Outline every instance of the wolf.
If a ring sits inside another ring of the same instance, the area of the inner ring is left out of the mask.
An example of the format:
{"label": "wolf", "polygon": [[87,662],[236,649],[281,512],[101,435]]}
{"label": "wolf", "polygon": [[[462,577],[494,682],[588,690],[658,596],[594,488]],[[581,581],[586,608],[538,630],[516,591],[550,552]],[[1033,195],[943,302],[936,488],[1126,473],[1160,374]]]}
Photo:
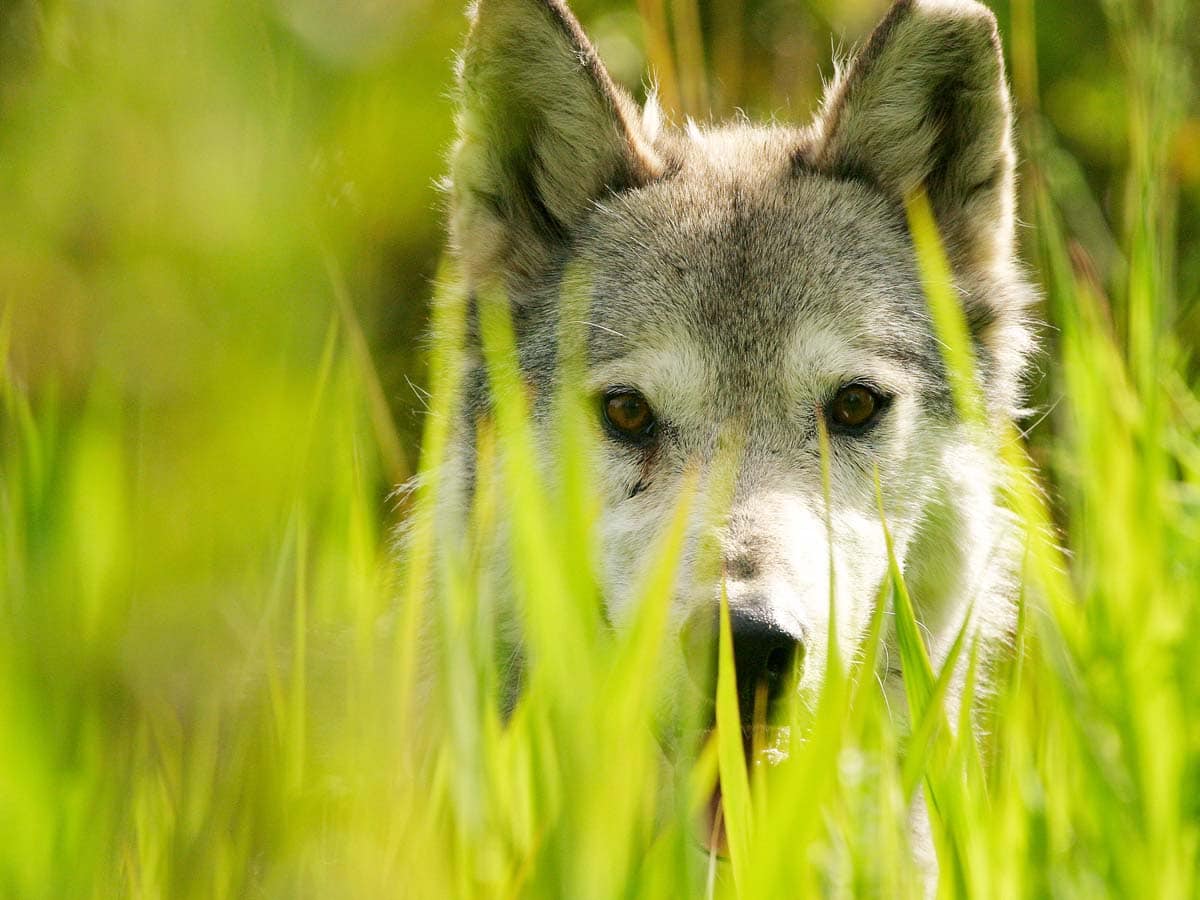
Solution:
{"label": "wolf", "polygon": [[[607,620],[619,629],[634,615],[639,580],[695,466],[716,465],[725,435],[738,434],[740,450],[719,521],[697,521],[689,534],[671,608],[672,647],[685,648],[694,630],[711,632],[722,596],[727,599],[742,716],[764,688],[771,703],[786,689],[811,697],[825,679],[831,628],[845,659],[861,641],[890,570],[876,491],[877,480],[896,555],[935,666],[962,630],[986,649],[1002,647],[1014,626],[1022,532],[1001,498],[1006,477],[999,446],[1022,413],[1024,373],[1034,344],[1030,310],[1036,294],[1016,257],[1012,112],[996,19],[974,0],[897,0],[858,51],[838,68],[811,123],[803,126],[747,123],[671,125],[651,94],[642,108],[612,78],[563,0],[477,0],[460,60],[458,126],[449,175],[450,243],[474,302],[508,302],[537,429],[553,433],[566,274],[579,265],[587,272],[586,321],[586,381],[598,432],[592,472],[600,497],[600,576]],[[922,285],[905,203],[919,191],[928,199],[973,345],[985,422],[970,421],[959,412]],[[487,410],[490,400],[480,362],[467,379],[464,422]],[[903,709],[902,674],[891,634],[879,676]],[[457,478],[469,495],[473,438],[465,425],[459,438]],[[700,564],[701,547],[716,547],[719,570]]]}

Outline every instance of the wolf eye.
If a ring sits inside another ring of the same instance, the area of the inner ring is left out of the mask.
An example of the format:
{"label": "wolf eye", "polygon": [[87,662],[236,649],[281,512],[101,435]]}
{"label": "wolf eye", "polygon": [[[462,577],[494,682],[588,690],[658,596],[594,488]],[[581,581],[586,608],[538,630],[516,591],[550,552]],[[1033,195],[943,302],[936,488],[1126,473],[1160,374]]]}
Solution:
{"label": "wolf eye", "polygon": [[868,386],[860,384],[852,384],[841,388],[829,406],[827,412],[833,423],[846,428],[860,428],[872,421],[885,405],[885,398]]}
{"label": "wolf eye", "polygon": [[635,442],[643,442],[649,438],[653,432],[656,421],[648,402],[639,392],[623,389],[606,394],[603,399],[603,413],[605,421],[611,431],[621,438]]}

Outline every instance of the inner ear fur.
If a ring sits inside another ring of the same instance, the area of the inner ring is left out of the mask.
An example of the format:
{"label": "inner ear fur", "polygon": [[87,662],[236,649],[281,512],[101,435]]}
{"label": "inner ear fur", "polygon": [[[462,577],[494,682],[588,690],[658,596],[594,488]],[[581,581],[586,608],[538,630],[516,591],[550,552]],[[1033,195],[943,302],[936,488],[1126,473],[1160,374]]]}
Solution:
{"label": "inner ear fur", "polygon": [[579,25],[561,0],[480,0],[469,9],[470,32],[460,59],[458,135],[451,162],[451,239],[469,279],[476,282],[493,275],[528,277],[542,269],[590,212],[594,203],[609,193],[648,183],[660,173],[662,167],[640,125],[637,106],[612,80]]}
{"label": "inner ear fur", "polygon": [[798,161],[804,166],[841,177],[866,178],[900,201],[919,188],[927,191],[952,263],[962,266],[987,266],[1008,261],[1012,254],[1014,161],[1010,102],[996,20],[988,8],[972,0],[898,0],[856,56],[838,74],[829,89],[814,128],[814,139]]}

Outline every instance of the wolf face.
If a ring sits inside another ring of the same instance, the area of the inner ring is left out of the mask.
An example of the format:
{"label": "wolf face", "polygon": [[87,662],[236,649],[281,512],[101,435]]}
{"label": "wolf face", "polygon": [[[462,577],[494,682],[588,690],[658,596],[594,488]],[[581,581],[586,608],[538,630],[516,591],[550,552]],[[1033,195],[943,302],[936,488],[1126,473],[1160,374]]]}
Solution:
{"label": "wolf face", "polygon": [[[653,101],[642,111],[612,82],[576,22],[559,0],[479,0],[461,65],[460,135],[452,160],[452,243],[472,288],[501,284],[512,306],[523,371],[539,399],[555,396],[565,280],[586,271],[586,306],[571,310],[587,333],[587,385],[594,399],[598,432],[594,469],[601,493],[602,576],[609,619],[618,628],[630,618],[637,584],[691,470],[723,487],[695,517],[671,619],[680,635],[712,629],[722,589],[730,602],[744,715],[756,683],[777,689],[785,672],[803,660],[800,690],[811,691],[822,681],[831,623],[848,653],[867,625],[889,565],[875,489],[876,472],[896,550],[936,657],[970,614],[975,631],[996,637],[1009,627],[1016,534],[997,500],[996,435],[959,420],[922,291],[904,201],[919,188],[928,195],[972,332],[989,419],[996,425],[1017,414],[1020,376],[1030,341],[1024,314],[1032,293],[1015,266],[1013,246],[1013,161],[1009,103],[994,17],[977,2],[898,1],[858,54],[836,77],[814,122],[807,127],[666,128]],[[822,471],[821,431],[828,435],[828,501]],[[540,400],[537,413],[549,432],[554,406]],[[472,409],[488,402],[477,386]]]}

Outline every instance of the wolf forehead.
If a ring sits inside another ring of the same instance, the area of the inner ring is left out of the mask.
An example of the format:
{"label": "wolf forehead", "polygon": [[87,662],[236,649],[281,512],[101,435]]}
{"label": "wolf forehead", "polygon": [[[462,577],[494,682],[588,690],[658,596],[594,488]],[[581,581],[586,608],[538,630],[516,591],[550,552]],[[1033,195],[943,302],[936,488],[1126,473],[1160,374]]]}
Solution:
{"label": "wolf forehead", "polygon": [[[719,387],[778,391],[793,376],[846,381],[895,366],[914,377],[924,405],[948,413],[950,399],[943,366],[915,266],[903,207],[868,182],[808,172],[796,164],[797,130],[732,127],[680,137],[670,175],[644,187],[614,193],[597,202],[559,263],[532,291],[518,315],[532,345],[546,348],[560,326],[562,272],[575,266],[590,293],[586,319],[590,362],[600,372],[626,357],[686,347]],[[546,353],[528,367],[552,375],[553,359]],[[808,353],[822,334],[835,344],[825,353]],[[878,358],[875,368],[855,361]]]}

